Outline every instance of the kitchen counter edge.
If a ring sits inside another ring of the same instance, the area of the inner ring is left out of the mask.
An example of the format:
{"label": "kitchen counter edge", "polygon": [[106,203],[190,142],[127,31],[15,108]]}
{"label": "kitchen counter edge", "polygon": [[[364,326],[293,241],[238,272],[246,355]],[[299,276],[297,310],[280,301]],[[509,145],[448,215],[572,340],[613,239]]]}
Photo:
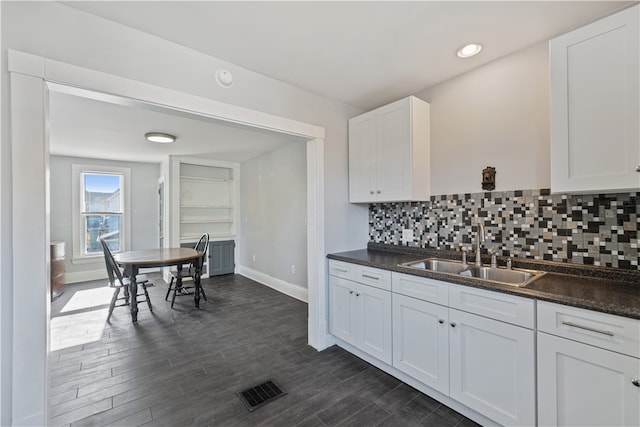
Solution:
{"label": "kitchen counter edge", "polygon": [[[459,259],[460,254],[452,251],[443,251],[418,248],[377,246],[370,244],[367,249],[328,254],[326,258],[407,274],[430,278],[456,284],[479,288],[601,312],[640,320],[640,274],[633,271],[620,271],[616,269],[587,266],[566,266],[560,263],[525,260],[514,260],[514,267],[540,270],[547,273],[535,282],[543,289],[535,289],[527,287],[517,287],[484,281],[479,279],[425,270],[418,270],[397,265],[403,263],[429,257],[435,257],[445,259]],[[506,258],[500,257],[499,264],[506,264]]]}

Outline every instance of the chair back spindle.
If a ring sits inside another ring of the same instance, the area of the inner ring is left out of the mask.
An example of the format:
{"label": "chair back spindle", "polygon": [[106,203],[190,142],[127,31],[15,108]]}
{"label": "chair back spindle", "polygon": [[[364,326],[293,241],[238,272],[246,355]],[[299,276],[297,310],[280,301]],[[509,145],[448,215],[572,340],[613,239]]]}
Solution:
{"label": "chair back spindle", "polygon": [[[206,256],[209,244],[209,233],[203,233],[197,242],[194,247],[195,250],[202,253],[202,256],[190,263],[189,267],[185,270],[177,271],[171,271],[171,280],[165,296],[166,301],[173,290],[173,296],[171,302],[172,309],[177,295],[190,295],[187,289],[191,289],[194,286],[184,286],[182,282],[184,278],[190,277],[195,279],[196,269],[202,267]],[[198,289],[205,301],[207,301],[207,297],[202,287]],[[174,280],[176,280],[176,283],[174,287]]]}
{"label": "chair back spindle", "polygon": [[208,233],[204,233],[200,238],[196,244],[194,248],[197,252],[202,252],[203,254],[201,258],[201,263],[204,262],[208,248],[209,244],[209,237]]}
{"label": "chair back spindle", "polygon": [[[108,286],[115,289],[108,310],[107,321],[109,321],[118,299],[124,299],[125,303],[120,306],[129,306],[129,298],[136,298],[137,303],[138,294],[134,295],[129,294],[127,287],[130,283],[129,278],[125,279],[107,244],[102,236],[97,239],[101,244],[103,251],[109,282]],[[143,292],[144,298],[142,301],[146,301],[150,311],[153,311],[151,302],[148,293],[146,285],[148,281],[145,275],[136,275],[135,281],[141,286]],[[125,296],[122,298],[118,298],[121,288],[125,288]]]}
{"label": "chair back spindle", "polygon": [[107,244],[103,238],[99,237],[98,239],[101,243],[104,255],[107,273],[108,275],[110,286],[124,286],[124,279],[121,271],[114,259],[112,254]]}

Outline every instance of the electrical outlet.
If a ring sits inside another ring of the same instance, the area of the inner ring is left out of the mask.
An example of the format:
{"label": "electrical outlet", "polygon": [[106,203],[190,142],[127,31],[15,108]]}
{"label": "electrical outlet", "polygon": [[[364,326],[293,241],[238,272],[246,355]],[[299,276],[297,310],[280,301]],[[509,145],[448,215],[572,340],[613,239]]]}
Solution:
{"label": "electrical outlet", "polygon": [[402,239],[403,243],[408,243],[413,241],[414,237],[413,229],[403,229],[402,235]]}
{"label": "electrical outlet", "polygon": [[291,273],[294,274],[295,274],[295,265],[291,265]]}

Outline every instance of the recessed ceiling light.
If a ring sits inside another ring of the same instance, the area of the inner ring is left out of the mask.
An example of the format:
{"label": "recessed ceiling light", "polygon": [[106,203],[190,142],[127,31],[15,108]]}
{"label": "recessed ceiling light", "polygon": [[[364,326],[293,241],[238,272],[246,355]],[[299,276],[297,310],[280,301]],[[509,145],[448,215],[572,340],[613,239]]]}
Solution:
{"label": "recessed ceiling light", "polygon": [[150,132],[145,134],[145,138],[149,141],[151,142],[162,143],[172,143],[176,141],[176,137],[173,135],[167,133],[155,132]]}
{"label": "recessed ceiling light", "polygon": [[467,44],[459,49],[457,53],[457,56],[461,58],[466,58],[471,57],[477,54],[482,50],[482,46],[479,44]]}

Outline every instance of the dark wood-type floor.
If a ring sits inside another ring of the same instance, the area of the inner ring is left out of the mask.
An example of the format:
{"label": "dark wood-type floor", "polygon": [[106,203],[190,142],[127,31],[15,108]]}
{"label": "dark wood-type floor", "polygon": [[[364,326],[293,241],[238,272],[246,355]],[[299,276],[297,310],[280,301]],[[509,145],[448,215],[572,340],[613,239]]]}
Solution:
{"label": "dark wood-type floor", "polygon": [[[157,286],[149,289],[154,309],[151,314],[145,304],[140,304],[139,321],[135,326],[131,322],[127,307],[116,308],[110,324],[105,325],[97,341],[53,351],[50,356],[50,425],[187,426],[438,426],[476,426],[472,421],[336,346],[319,353],[307,345],[307,305],[239,275],[231,275],[203,280],[208,302],[201,301],[201,310],[194,310],[192,297],[177,298],[174,310],[164,299],[166,284],[156,275],[152,275]],[[247,410],[236,393],[267,380],[272,379],[288,393],[251,413]],[[102,305],[61,312],[74,294],[103,286],[103,281],[66,286],[64,295],[52,304],[52,317],[91,315],[90,311],[105,310],[109,298]]]}

